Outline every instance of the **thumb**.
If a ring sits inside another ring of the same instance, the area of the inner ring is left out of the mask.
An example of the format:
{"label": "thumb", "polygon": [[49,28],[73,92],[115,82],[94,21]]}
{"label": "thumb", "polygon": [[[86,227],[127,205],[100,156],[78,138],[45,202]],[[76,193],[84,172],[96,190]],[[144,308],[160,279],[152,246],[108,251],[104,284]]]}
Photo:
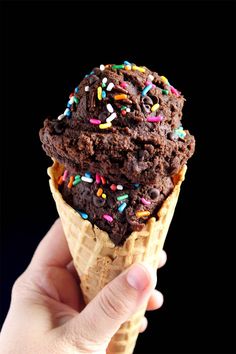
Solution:
{"label": "thumb", "polygon": [[127,320],[142,306],[146,304],[156,284],[156,273],[151,267],[142,263],[138,263],[133,265],[103,288],[99,294],[86,306],[84,310],[65,325],[64,332],[64,341],[80,350],[86,350],[95,351],[104,350],[112,337],[123,323]]}

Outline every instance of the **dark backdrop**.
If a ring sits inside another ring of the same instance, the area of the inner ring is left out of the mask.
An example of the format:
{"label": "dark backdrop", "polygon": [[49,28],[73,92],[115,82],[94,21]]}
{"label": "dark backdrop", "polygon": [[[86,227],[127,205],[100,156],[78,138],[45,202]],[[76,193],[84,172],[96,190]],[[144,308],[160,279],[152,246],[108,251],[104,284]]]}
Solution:
{"label": "dark backdrop", "polygon": [[170,78],[174,85],[183,92],[187,100],[184,110],[183,124],[197,137],[196,155],[190,160],[187,176],[165,246],[168,254],[168,263],[159,273],[158,288],[164,293],[165,301],[163,308],[157,312],[148,314],[150,325],[148,331],[140,336],[134,353],[233,353],[233,272],[234,268],[233,257],[234,248],[233,235],[233,176],[235,129],[233,110],[235,79],[233,68],[233,45],[235,29],[233,25],[235,7],[232,2],[137,2],[89,2],[85,3],[72,2],[62,3],[5,3],[2,14],[3,34],[3,49],[1,55],[4,60],[2,71],[4,78],[1,123],[1,158],[1,192],[1,322],[5,317],[9,304],[11,287],[17,276],[25,269],[38,243],[57,216],[54,204],[49,191],[46,169],[51,162],[41,149],[38,133],[45,117],[49,115],[55,117],[63,111],[69,94],[79,82],[93,67],[102,63],[119,63],[126,60],[147,66]]}

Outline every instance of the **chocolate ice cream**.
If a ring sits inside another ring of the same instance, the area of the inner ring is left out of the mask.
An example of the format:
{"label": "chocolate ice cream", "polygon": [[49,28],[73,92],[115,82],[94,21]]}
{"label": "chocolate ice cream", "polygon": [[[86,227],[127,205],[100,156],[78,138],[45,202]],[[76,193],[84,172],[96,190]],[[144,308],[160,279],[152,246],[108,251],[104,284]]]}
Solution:
{"label": "chocolate ice cream", "polygon": [[141,229],[150,216],[157,216],[157,212],[174,187],[172,178],[183,166],[192,155],[194,151],[195,141],[193,136],[181,126],[182,111],[184,99],[180,92],[171,85],[166,77],[157,74],[144,67],[140,67],[125,61],[122,65],[101,65],[84,78],[71,94],[65,112],[55,120],[46,119],[43,127],[40,131],[40,139],[47,154],[65,166],[65,170],[58,182],[60,190],[65,201],[78,211],[82,217],[106,231],[116,245],[122,244],[132,231]]}

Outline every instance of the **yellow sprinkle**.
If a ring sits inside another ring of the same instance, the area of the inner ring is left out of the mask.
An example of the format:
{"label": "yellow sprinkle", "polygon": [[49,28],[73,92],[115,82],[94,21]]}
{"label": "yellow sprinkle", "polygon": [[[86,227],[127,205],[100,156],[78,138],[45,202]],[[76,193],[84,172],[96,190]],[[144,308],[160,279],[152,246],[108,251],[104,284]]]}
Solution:
{"label": "yellow sprinkle", "polygon": [[126,71],[131,70],[131,66],[130,65],[126,65],[125,68],[125,70],[128,70]]}
{"label": "yellow sprinkle", "polygon": [[161,76],[161,79],[164,84],[169,84],[168,80],[165,76]]}
{"label": "yellow sprinkle", "polygon": [[103,193],[103,189],[101,188],[99,188],[97,192],[97,196],[100,197]]}
{"label": "yellow sprinkle", "polygon": [[102,196],[103,199],[106,199],[106,194],[103,193]]}
{"label": "yellow sprinkle", "polygon": [[136,214],[137,218],[140,218],[145,217],[150,215],[150,212],[148,211],[137,211]]}
{"label": "yellow sprinkle", "polygon": [[108,123],[100,124],[99,127],[101,129],[106,129],[112,127],[112,123],[110,122],[106,122]]}
{"label": "yellow sprinkle", "polygon": [[151,108],[151,111],[154,112],[158,110],[160,105],[158,103],[154,104]]}
{"label": "yellow sprinkle", "polygon": [[145,69],[141,67],[139,67],[135,65],[133,65],[132,68],[132,70],[137,70],[143,73],[145,72]]}
{"label": "yellow sprinkle", "polygon": [[97,96],[99,100],[102,100],[102,88],[100,85],[97,89]]}

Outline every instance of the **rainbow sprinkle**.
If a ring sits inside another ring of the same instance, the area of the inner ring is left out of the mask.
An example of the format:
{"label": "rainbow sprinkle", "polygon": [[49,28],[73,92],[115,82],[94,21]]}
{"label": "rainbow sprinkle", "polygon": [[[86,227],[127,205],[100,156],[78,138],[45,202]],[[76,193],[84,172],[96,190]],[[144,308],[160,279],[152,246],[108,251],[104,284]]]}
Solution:
{"label": "rainbow sprinkle", "polygon": [[141,94],[143,96],[145,96],[149,90],[150,91],[152,88],[152,84],[148,84],[143,90]]}
{"label": "rainbow sprinkle", "polygon": [[150,205],[151,203],[152,202],[148,201],[143,197],[142,196],[141,201],[144,205]]}
{"label": "rainbow sprinkle", "polygon": [[128,194],[123,194],[125,195],[118,196],[117,199],[119,201],[121,201],[128,198],[129,197]]}
{"label": "rainbow sprinkle", "polygon": [[123,202],[125,203],[122,203],[118,208],[118,210],[121,214],[127,206],[127,203]]}
{"label": "rainbow sprinkle", "polygon": [[148,122],[159,122],[163,120],[163,116],[160,115],[158,116],[153,117],[155,116],[148,116],[147,119]]}
{"label": "rainbow sprinkle", "polygon": [[104,214],[103,217],[106,221],[111,222],[113,221],[113,217],[107,214]]}
{"label": "rainbow sprinkle", "polygon": [[111,122],[107,122],[107,123],[100,124],[99,127],[101,129],[106,129],[112,127],[112,123]]}
{"label": "rainbow sprinkle", "polygon": [[86,219],[84,220],[88,219],[88,214],[86,214],[86,213],[79,210],[77,210],[77,211],[83,219]]}
{"label": "rainbow sprinkle", "polygon": [[139,218],[147,217],[151,214],[150,213],[149,211],[137,211],[136,213],[136,217]]}

